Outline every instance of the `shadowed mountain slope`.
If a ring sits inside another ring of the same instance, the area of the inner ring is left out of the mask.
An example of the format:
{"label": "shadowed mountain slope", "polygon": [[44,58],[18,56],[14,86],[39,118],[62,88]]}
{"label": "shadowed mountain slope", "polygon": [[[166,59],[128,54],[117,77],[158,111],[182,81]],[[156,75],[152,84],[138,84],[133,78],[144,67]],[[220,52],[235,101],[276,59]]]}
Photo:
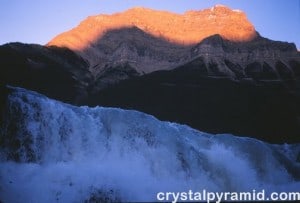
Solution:
{"label": "shadowed mountain slope", "polygon": [[42,93],[50,97],[67,102],[76,103],[82,99],[82,97],[86,97],[86,89],[90,81],[92,81],[92,77],[88,71],[86,62],[76,54],[70,50],[65,48],[53,47],[48,48],[40,45],[16,43],[11,43],[0,46],[0,84],[6,84],[28,88]]}

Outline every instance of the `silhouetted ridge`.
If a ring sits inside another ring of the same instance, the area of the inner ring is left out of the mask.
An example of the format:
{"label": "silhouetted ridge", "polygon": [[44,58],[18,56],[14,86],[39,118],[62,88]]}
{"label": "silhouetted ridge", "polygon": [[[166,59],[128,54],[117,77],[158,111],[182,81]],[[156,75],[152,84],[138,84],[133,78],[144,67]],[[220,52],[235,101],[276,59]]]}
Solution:
{"label": "silhouetted ridge", "polygon": [[6,84],[28,88],[42,93],[50,97],[68,102],[77,103],[81,98],[86,96],[85,92],[89,82],[91,81],[91,76],[87,69],[87,65],[83,59],[67,48],[51,47],[45,47],[40,45],[16,43],[11,43],[0,46],[0,78],[1,84]]}

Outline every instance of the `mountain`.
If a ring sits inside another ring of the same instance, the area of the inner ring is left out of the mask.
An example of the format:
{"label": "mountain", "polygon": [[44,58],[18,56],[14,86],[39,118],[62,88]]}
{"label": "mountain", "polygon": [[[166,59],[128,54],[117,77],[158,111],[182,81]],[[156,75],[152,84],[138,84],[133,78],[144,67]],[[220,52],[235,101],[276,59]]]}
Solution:
{"label": "mountain", "polygon": [[88,17],[75,28],[59,35],[49,42],[46,46],[53,46],[66,47],[76,52],[89,62],[89,69],[95,75],[104,69],[107,65],[112,66],[112,61],[114,66],[127,62],[139,73],[148,73],[157,70],[168,69],[178,66],[178,63],[184,63],[190,59],[188,52],[191,46],[195,45],[205,38],[215,34],[219,34],[225,39],[236,41],[248,41],[252,39],[257,35],[253,26],[247,19],[243,12],[232,10],[224,6],[216,6],[210,9],[206,9],[199,11],[189,11],[181,15],[163,11],[158,11],[139,7],[128,10],[122,13],[118,13],[111,15],[100,15]]}
{"label": "mountain", "polygon": [[198,11],[188,11],[181,15],[163,11],[159,11],[137,7],[124,12],[111,15],[99,15],[89,17],[73,29],[59,35],[50,41],[47,46],[65,47],[74,51],[88,63],[88,69],[95,78],[94,88],[96,92],[100,89],[118,81],[134,76],[146,74],[160,70],[170,70],[193,61],[197,61],[199,57],[203,59],[208,76],[227,77],[238,79],[248,78],[266,80],[291,79],[299,75],[299,54],[294,44],[272,41],[261,37],[242,11],[234,10],[222,5],[218,5],[211,8]]}
{"label": "mountain", "polygon": [[0,46],[0,83],[23,87],[40,92],[52,98],[78,105],[99,105],[121,107],[139,110],[156,116],[161,119],[187,124],[195,128],[213,133],[232,133],[243,136],[250,136],[276,143],[291,142],[299,142],[300,124],[300,55],[293,43],[275,41],[261,37],[242,11],[234,10],[222,5],[218,5],[211,8],[198,11],[189,11],[183,14],[179,14],[142,8],[134,8],[124,12],[110,15],[99,15],[89,17],[73,29],[57,36],[45,46],[29,44],[11,43]]}

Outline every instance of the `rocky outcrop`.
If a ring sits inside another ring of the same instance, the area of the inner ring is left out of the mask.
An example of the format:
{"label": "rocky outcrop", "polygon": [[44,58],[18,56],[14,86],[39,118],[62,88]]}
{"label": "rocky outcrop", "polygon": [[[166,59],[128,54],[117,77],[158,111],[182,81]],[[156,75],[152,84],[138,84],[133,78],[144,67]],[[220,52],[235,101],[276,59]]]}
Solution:
{"label": "rocky outcrop", "polygon": [[241,80],[249,78],[256,80],[281,80],[281,81],[293,79],[299,77],[300,54],[293,43],[288,43],[277,41],[273,41],[259,36],[248,42],[234,42],[224,39],[219,35],[214,35],[207,38],[191,49],[191,57],[194,61],[198,57],[203,58],[205,66],[207,70],[207,75],[228,77],[237,80]]}

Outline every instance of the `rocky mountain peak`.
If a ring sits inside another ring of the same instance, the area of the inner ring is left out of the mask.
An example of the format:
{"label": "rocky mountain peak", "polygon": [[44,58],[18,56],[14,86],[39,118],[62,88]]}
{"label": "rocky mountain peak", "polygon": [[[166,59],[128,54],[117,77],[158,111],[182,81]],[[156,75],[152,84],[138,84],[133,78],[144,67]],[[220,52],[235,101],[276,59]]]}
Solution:
{"label": "rocky mountain peak", "polygon": [[[183,14],[178,14],[165,11],[161,11],[140,7],[135,7],[123,12],[107,15],[102,14],[94,16],[90,16],[73,29],[57,36],[46,45],[49,46],[66,47],[76,52],[88,62],[90,71],[97,75],[107,66],[107,62],[112,60],[117,64],[122,65],[124,61],[132,67],[140,72],[151,72],[160,69],[170,69],[185,61],[187,56],[185,56],[186,49],[197,44],[209,36],[218,34],[223,38],[232,41],[239,42],[250,41],[257,36],[254,26],[249,22],[245,14],[231,9],[225,6],[217,5],[209,9],[188,11]],[[124,50],[124,43],[131,43],[130,49]],[[181,61],[174,61],[174,55]],[[118,58],[121,52],[122,59]]]}
{"label": "rocky mountain peak", "polygon": [[89,17],[81,23],[75,28],[56,37],[47,44],[49,45],[64,46],[76,50],[81,50],[87,47],[96,41],[100,40],[104,33],[108,32],[111,30],[135,26],[139,28],[145,32],[154,36],[159,37],[178,44],[194,44],[211,35],[215,34],[219,34],[226,39],[234,41],[248,41],[252,39],[256,36],[255,28],[248,20],[246,16],[243,12],[232,10],[225,6],[217,5],[209,9],[188,11],[183,14],[178,14],[165,11],[159,11],[141,7],[135,7],[124,12],[112,14],[113,15],[102,15],[104,14]]}

